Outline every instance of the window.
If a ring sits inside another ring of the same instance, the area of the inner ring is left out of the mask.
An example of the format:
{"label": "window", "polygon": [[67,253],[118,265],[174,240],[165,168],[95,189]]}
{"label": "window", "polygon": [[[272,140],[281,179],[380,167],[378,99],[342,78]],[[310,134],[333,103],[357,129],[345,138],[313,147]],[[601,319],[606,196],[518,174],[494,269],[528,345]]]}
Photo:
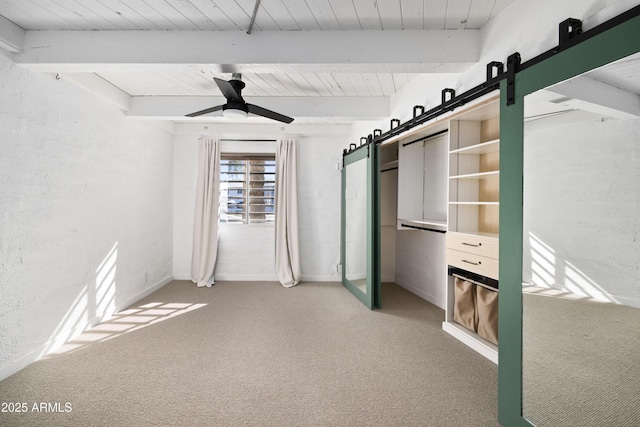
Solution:
{"label": "window", "polygon": [[223,154],[221,158],[220,171],[220,223],[273,223],[275,219],[275,155],[239,155]]}

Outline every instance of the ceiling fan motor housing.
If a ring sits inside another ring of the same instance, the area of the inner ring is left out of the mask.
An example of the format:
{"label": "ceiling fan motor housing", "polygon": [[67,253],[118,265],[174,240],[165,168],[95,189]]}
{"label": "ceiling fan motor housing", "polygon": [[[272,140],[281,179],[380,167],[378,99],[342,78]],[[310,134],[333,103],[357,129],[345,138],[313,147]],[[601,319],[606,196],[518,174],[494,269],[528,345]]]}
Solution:
{"label": "ceiling fan motor housing", "polygon": [[245,111],[243,112],[248,113],[249,109],[246,103],[233,100],[228,100],[228,102],[222,107],[223,111],[228,109]]}

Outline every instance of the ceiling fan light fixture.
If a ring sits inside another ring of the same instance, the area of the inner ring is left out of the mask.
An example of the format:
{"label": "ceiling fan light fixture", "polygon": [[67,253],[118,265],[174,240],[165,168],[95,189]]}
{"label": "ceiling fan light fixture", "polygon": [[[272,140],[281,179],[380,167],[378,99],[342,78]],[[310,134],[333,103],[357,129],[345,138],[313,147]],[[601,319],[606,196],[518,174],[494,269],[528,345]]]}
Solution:
{"label": "ceiling fan light fixture", "polygon": [[223,108],[223,117],[233,120],[243,120],[247,119],[248,115],[248,111],[242,110],[244,109],[229,108],[225,108],[224,110]]}

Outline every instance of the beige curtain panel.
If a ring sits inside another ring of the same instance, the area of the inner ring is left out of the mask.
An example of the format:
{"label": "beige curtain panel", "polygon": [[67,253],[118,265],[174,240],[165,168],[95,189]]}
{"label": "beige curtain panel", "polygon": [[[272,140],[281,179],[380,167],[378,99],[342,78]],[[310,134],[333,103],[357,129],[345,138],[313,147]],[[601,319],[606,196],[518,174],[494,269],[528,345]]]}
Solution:
{"label": "beige curtain panel", "polygon": [[200,139],[199,144],[199,156],[194,221],[191,279],[199,287],[210,287],[214,282],[214,270],[217,256],[218,236],[219,204],[220,170],[220,156],[219,141],[215,139]]}
{"label": "beige curtain panel", "polygon": [[276,274],[281,284],[285,287],[292,287],[299,283],[301,276],[299,253],[298,218],[297,187],[297,145],[295,140],[291,139],[279,140],[276,155],[276,204],[275,227],[275,252]]}

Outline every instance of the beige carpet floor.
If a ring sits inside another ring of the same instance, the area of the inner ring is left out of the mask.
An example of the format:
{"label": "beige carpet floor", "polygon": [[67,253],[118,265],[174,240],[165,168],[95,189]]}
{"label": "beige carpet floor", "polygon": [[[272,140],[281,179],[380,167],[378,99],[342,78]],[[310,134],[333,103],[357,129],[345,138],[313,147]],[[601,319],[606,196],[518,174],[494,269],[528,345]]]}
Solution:
{"label": "beige carpet floor", "polygon": [[[219,282],[211,288],[197,288],[189,282],[174,281],[106,322],[94,328],[55,353],[0,382],[0,402],[27,403],[27,413],[0,413],[0,426],[454,426],[497,426],[497,366],[442,331],[443,311],[394,284],[383,284],[383,309],[370,311],[338,283],[304,283],[288,290],[275,283]],[[32,410],[43,404],[48,411]]]}
{"label": "beige carpet floor", "polygon": [[523,301],[523,411],[527,419],[538,426],[551,427],[601,427],[605,426],[634,427],[640,426],[640,309],[617,304],[562,297],[541,296],[526,292]]}

